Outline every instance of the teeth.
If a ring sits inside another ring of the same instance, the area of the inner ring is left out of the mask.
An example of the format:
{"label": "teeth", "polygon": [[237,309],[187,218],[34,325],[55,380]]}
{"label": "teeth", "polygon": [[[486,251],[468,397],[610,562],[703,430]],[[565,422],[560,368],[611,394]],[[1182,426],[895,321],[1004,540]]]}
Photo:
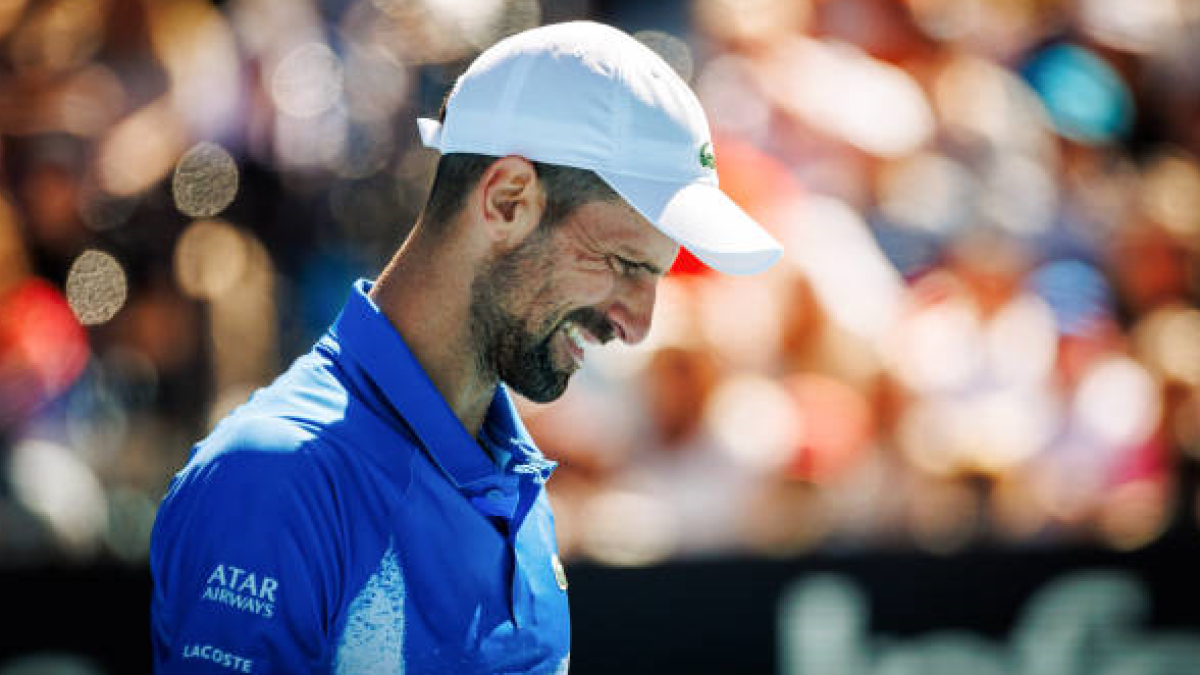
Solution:
{"label": "teeth", "polygon": [[565,332],[568,338],[581,350],[583,349],[586,342],[582,329],[577,324],[570,322],[565,325]]}

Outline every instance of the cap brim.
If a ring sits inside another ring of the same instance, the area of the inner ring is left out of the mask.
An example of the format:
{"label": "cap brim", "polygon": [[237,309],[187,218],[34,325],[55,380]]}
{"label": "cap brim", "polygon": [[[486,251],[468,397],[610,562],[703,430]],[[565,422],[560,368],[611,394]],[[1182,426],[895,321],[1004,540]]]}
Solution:
{"label": "cap brim", "polygon": [[781,244],[716,186],[699,182],[683,183],[662,181],[597,171],[605,181],[646,219],[708,266],[727,274],[752,274],[763,271],[779,260],[783,252]]}

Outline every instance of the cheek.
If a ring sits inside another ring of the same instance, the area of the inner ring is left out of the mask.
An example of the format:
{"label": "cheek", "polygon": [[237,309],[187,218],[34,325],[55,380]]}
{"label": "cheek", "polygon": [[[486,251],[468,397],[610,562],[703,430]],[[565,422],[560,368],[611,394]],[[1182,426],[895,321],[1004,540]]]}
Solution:
{"label": "cheek", "polygon": [[593,307],[603,304],[615,291],[617,276],[604,257],[591,255],[577,247],[570,241],[559,239],[541,253],[537,265],[524,269],[524,290],[511,306],[516,313],[524,316],[528,325],[544,328],[546,324],[554,324],[569,312],[582,307]]}
{"label": "cheek", "polygon": [[557,294],[561,301],[565,304],[569,304],[575,307],[596,305],[600,304],[613,293],[616,282],[616,275],[606,267],[602,269],[593,269],[565,271],[558,276],[551,287],[551,291]]}
{"label": "cheek", "polygon": [[530,298],[523,312],[531,329],[539,331],[546,330],[555,325],[570,312],[583,307],[597,307],[611,294],[614,287],[613,273],[586,273],[561,271],[547,275]]}
{"label": "cheek", "polygon": [[542,295],[550,305],[572,309],[580,307],[600,304],[614,292],[617,279],[616,275],[604,258],[577,254],[573,255],[567,254],[558,259],[566,261],[546,271],[541,287]]}

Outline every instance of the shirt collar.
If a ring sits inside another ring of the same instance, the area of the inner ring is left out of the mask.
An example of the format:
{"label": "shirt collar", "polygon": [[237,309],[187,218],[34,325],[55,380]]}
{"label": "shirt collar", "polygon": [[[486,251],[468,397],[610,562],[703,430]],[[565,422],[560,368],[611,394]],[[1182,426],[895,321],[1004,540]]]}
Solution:
{"label": "shirt collar", "polygon": [[545,482],[557,466],[556,462],[546,459],[536,446],[520,418],[505,386],[501,384],[497,388],[483,425],[482,434],[487,445],[496,453],[498,462],[507,473],[514,473],[528,476],[537,482]]}
{"label": "shirt collar", "polygon": [[470,488],[481,482],[492,482],[500,473],[527,477],[539,483],[544,482],[557,465],[543,456],[524,427],[504,386],[498,386],[485,418],[481,438],[497,450],[497,456],[505,460],[501,471],[470,435],[431,381],[402,338],[368,294],[372,286],[370,280],[360,279],[354,285],[348,301],[331,330],[344,352],[361,365],[364,372],[420,441],[427,453],[458,488]]}

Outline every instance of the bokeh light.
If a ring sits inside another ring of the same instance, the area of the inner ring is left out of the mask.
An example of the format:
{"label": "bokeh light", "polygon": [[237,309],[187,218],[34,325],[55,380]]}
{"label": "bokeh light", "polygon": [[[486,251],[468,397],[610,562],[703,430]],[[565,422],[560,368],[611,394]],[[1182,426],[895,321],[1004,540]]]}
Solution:
{"label": "bokeh light", "polygon": [[753,292],[754,283],[746,280],[711,285],[706,290],[705,301],[695,306],[700,333],[719,355],[739,368],[757,370],[765,366],[770,352],[776,349],[782,336],[780,298],[774,294]]}
{"label": "bokeh light", "polygon": [[587,503],[583,515],[582,547],[592,557],[607,564],[622,566],[643,566],[663,561],[673,552],[676,526],[669,511],[652,497],[626,492],[611,492],[594,498]]}
{"label": "bokeh light", "polygon": [[1177,153],[1164,153],[1153,160],[1143,176],[1142,205],[1148,215],[1173,234],[1186,241],[1196,241],[1200,236],[1200,166],[1193,157]]}
{"label": "bokeh light", "polygon": [[207,220],[196,222],[189,226],[178,240],[175,250],[174,267],[178,286],[190,296],[202,299],[212,299],[234,290],[247,264],[248,252],[244,238],[234,227],[223,221]]}
{"label": "bokeh light", "polygon": [[[462,38],[469,47],[475,50],[482,50],[505,37],[538,25],[541,21],[541,7],[537,0],[478,0],[472,3],[461,3],[454,0],[423,0],[424,9],[429,12],[435,22]],[[398,5],[405,4],[394,0],[375,0],[388,11],[395,12]]]}
{"label": "bokeh light", "polygon": [[[201,221],[188,230],[195,233],[189,241],[181,240],[176,255],[177,277],[181,284],[188,283],[188,292],[207,300],[209,339],[212,351],[212,386],[219,402],[230,389],[265,385],[278,370],[278,312],[276,304],[276,272],[263,243],[252,234],[217,221]],[[228,254],[235,262],[228,265],[220,258]]]}
{"label": "bokeh light", "polygon": [[977,29],[986,18],[985,4],[984,0],[907,0],[907,4],[912,8],[914,22],[927,34],[937,39],[951,41],[965,37]]}
{"label": "bokeh light", "polygon": [[186,215],[198,218],[212,217],[222,211],[235,199],[238,189],[239,175],[236,162],[224,148],[211,142],[202,142],[189,149],[180,159],[175,168],[172,184],[172,191],[176,207]]}
{"label": "bokeh light", "polygon": [[1073,411],[1078,420],[1098,441],[1110,446],[1119,446],[1143,441],[1158,422],[1161,404],[1157,387],[1152,377],[1141,364],[1127,357],[1115,356],[1100,361],[1087,372],[1079,387]]}
{"label": "bokeh light", "polygon": [[753,66],[739,57],[731,55],[723,55],[709,61],[702,67],[694,85],[697,95],[702,102],[710,123],[718,129],[760,142],[764,140],[769,130],[771,107],[763,95],[756,89],[753,77]]}
{"label": "bokeh light", "polygon": [[[370,4],[363,2],[351,7],[343,18],[342,24],[346,34],[362,44],[371,44],[383,49],[399,61],[410,65],[447,63],[462,59],[478,49],[470,42],[466,31],[457,24],[453,14],[435,10],[422,1],[406,0],[371,0]],[[487,4],[479,5],[475,25],[490,33],[489,19],[496,16],[490,12],[497,8],[497,3],[489,0]],[[459,10],[467,9],[465,5],[460,5]]]}
{"label": "bokeh light", "polygon": [[1112,290],[1101,272],[1086,262],[1078,260],[1055,260],[1042,265],[1029,275],[1027,283],[1036,294],[1045,301],[1052,312],[1059,332],[1068,335],[1090,335],[1099,330],[1112,313]]}
{"label": "bokeh light", "polygon": [[194,138],[215,138],[234,132],[239,124],[237,117],[242,88],[241,84],[242,70],[238,60],[238,45],[224,14],[203,0],[176,0],[168,3],[147,4],[150,33],[153,47],[168,75],[168,99],[176,114]]}
{"label": "bokeh light", "polygon": [[127,298],[128,286],[124,269],[118,260],[110,254],[99,250],[87,250],[80,254],[72,264],[68,273],[65,286],[68,303],[81,324],[90,326],[106,323],[123,307]]}
{"label": "bokeh light", "polygon": [[791,459],[803,432],[803,421],[799,416],[793,399],[781,384],[765,378],[746,375],[731,378],[718,385],[707,405],[706,414],[716,435],[739,463],[756,470],[779,469]]}
{"label": "bokeh light", "polygon": [[342,157],[349,131],[350,119],[342,107],[332,107],[313,118],[302,118],[281,112],[274,119],[272,143],[276,162],[283,168],[300,172],[307,172],[337,164]]}
{"label": "bokeh light", "polygon": [[1024,80],[1000,65],[975,55],[955,54],[948,64],[937,72],[932,87],[933,104],[951,136],[967,143],[982,143],[1003,152],[1015,152],[1053,162],[1055,151],[1048,115],[1037,95]]}
{"label": "bokeh light", "polygon": [[798,450],[789,473],[795,477],[814,482],[831,482],[843,480],[863,461],[862,454],[867,452],[873,430],[872,412],[866,399],[859,391],[836,379],[814,375],[798,375],[788,382],[788,388],[796,403],[799,420]]}
{"label": "bokeh light", "polygon": [[121,197],[133,196],[146,190],[168,173],[183,149],[185,132],[180,121],[166,102],[161,100],[144,107],[127,117],[108,132],[100,143],[96,167],[100,187],[108,193]]}
{"label": "bokeh light", "polygon": [[350,42],[347,47],[344,88],[347,110],[353,119],[386,122],[404,103],[409,93],[410,77],[406,68],[394,55],[378,45]]}
{"label": "bokeh light", "polygon": [[1130,550],[1146,546],[1162,533],[1167,521],[1169,502],[1166,497],[1164,485],[1148,480],[1138,480],[1119,485],[1108,494],[1103,504],[1099,525],[1102,535],[1110,546],[1123,550]]}
{"label": "bokeh light", "polygon": [[872,340],[881,339],[889,333],[904,304],[903,282],[870,234],[860,215],[841,200],[810,194],[789,204],[781,213],[790,226],[785,242],[785,257],[796,264],[810,280],[823,307],[834,321],[851,333]]}
{"label": "bokeh light", "polygon": [[343,67],[339,58],[327,45],[319,43],[306,43],[295,48],[281,60],[271,76],[271,94],[277,108],[282,112],[295,118],[308,119],[315,117],[328,110],[338,102],[342,94],[343,80]]}
{"label": "bokeh light", "polygon": [[1167,306],[1158,309],[1146,316],[1136,328],[1134,334],[1134,343],[1140,358],[1163,376],[1188,386],[1200,387],[1200,310],[1193,307]]}
{"label": "bokeh light", "polygon": [[0,38],[5,37],[9,31],[13,28],[24,11],[28,0],[6,0],[0,3]]}
{"label": "bokeh light", "polygon": [[46,2],[33,3],[32,14],[8,44],[10,60],[18,70],[50,72],[67,70],[84,62],[98,50],[101,44],[105,23],[107,2],[78,2],[74,0],[51,0]]}
{"label": "bokeh light", "polygon": [[1191,0],[1141,0],[1135,3],[1128,3],[1121,0],[1083,0],[1078,4],[1081,27],[1095,39],[1113,48],[1134,52],[1149,52],[1168,44],[1183,28],[1183,6]]}
{"label": "bokeh light", "polygon": [[950,431],[959,469],[1000,477],[1010,472],[1038,454],[1058,430],[1056,426],[1057,412],[1054,400],[1049,396],[1037,390],[1032,391],[1007,387],[969,398],[955,407],[954,416],[950,423]]}
{"label": "bokeh light", "polygon": [[780,46],[775,65],[773,93],[778,93],[780,105],[794,112],[814,127],[866,152],[883,157],[897,157],[915,151],[932,136],[934,122],[931,109],[919,85],[906,71],[874,58],[848,45],[798,39]]}
{"label": "bokeh light", "polygon": [[984,172],[980,208],[981,218],[986,222],[1020,237],[1032,237],[1046,232],[1052,224],[1056,214],[1058,193],[1052,176],[1045,166],[1040,162],[1015,153],[1008,153],[997,156]]}
{"label": "bokeh light", "polygon": [[72,75],[55,98],[48,111],[29,110],[41,119],[29,119],[31,125],[45,125],[46,131],[63,130],[82,136],[92,136],[99,135],[118,122],[128,103],[128,93],[117,75],[108,67],[98,64],[92,64],[80,69]]}
{"label": "bokeh light", "polygon": [[975,203],[980,197],[980,183],[964,165],[947,156],[934,153],[918,153],[888,166],[882,174],[880,184],[881,211],[888,219],[889,223],[936,234],[948,234],[970,223],[975,213]]}
{"label": "bokeh light", "polygon": [[737,45],[770,45],[780,37],[805,30],[812,13],[812,0],[697,0],[695,12],[698,20],[708,32],[721,39]]}
{"label": "bokeh light", "polygon": [[1133,124],[1134,106],[1129,90],[1113,68],[1093,52],[1081,46],[1070,44],[1056,44],[1042,51],[1026,66],[1025,73],[1031,85],[1041,98],[1057,131],[1068,139],[1087,144],[1104,144],[1124,136]]}
{"label": "bokeh light", "polygon": [[1058,335],[1053,313],[1045,302],[1032,294],[1022,294],[1008,303],[992,317],[986,328],[987,357],[993,374],[1000,382],[1016,387],[1027,387],[1036,388],[1045,384],[1052,375],[1058,352]]}
{"label": "bokeh light", "polygon": [[962,386],[982,367],[984,342],[978,309],[969,299],[959,296],[918,310],[899,327],[894,351],[890,353],[892,366],[908,386],[919,391],[951,390]]}
{"label": "bokeh light", "polygon": [[27,508],[45,522],[59,539],[67,552],[74,555],[88,555],[94,552],[107,525],[107,508],[104,494],[99,481],[90,468],[69,449],[49,441],[29,439],[13,448],[10,461],[9,474],[14,495]]}

